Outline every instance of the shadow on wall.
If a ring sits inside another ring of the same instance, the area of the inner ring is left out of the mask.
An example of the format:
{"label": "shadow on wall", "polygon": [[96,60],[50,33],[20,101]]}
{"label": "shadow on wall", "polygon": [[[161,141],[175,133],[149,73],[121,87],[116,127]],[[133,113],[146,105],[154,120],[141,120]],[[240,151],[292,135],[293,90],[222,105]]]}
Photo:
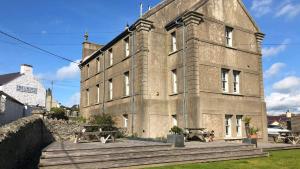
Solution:
{"label": "shadow on wall", "polygon": [[37,169],[42,149],[54,141],[54,139],[50,132],[44,124],[42,119],[38,116],[30,116],[28,117],[22,118],[18,120],[1,127],[0,130],[0,164],[1,168],[6,169],[20,169],[18,168],[27,169]]}

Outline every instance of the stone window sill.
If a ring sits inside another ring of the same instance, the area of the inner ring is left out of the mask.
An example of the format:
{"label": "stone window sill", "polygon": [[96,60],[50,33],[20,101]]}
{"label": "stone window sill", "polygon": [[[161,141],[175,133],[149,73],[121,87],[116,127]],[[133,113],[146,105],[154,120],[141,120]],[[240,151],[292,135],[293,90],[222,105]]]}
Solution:
{"label": "stone window sill", "polygon": [[129,98],[131,96],[127,95],[129,96],[124,95],[126,96],[122,96],[121,99]]}
{"label": "stone window sill", "polygon": [[228,93],[224,92],[221,94],[225,95],[236,96],[245,96],[239,93]]}
{"label": "stone window sill", "polygon": [[234,50],[237,50],[237,48],[230,46],[225,45],[226,48]]}

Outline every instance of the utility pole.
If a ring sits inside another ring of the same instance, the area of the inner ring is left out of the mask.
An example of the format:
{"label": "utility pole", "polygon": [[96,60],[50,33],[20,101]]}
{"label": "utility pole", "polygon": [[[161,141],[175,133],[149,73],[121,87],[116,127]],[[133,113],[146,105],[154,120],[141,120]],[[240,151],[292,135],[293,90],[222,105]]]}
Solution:
{"label": "utility pole", "polygon": [[50,111],[51,111],[53,99],[53,85],[54,81],[52,79],[51,84],[51,93],[50,106]]}

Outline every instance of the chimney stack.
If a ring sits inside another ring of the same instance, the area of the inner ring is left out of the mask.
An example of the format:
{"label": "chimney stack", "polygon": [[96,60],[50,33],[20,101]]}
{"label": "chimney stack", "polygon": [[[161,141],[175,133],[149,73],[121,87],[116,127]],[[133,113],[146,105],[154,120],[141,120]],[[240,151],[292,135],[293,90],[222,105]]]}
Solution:
{"label": "chimney stack", "polygon": [[22,64],[20,68],[20,73],[22,74],[29,75],[33,75],[33,67],[30,65],[26,64]]}

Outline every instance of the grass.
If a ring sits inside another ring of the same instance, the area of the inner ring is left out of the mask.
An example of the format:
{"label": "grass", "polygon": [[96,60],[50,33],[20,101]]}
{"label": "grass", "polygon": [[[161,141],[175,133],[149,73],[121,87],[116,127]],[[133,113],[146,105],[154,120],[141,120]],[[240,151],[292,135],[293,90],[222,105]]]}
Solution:
{"label": "grass", "polygon": [[152,169],[300,169],[300,151],[298,148],[297,150],[293,150],[275,151],[270,153],[270,157],[257,158],[242,160],[236,160],[217,162],[206,163],[181,165],[167,166],[151,168]]}

